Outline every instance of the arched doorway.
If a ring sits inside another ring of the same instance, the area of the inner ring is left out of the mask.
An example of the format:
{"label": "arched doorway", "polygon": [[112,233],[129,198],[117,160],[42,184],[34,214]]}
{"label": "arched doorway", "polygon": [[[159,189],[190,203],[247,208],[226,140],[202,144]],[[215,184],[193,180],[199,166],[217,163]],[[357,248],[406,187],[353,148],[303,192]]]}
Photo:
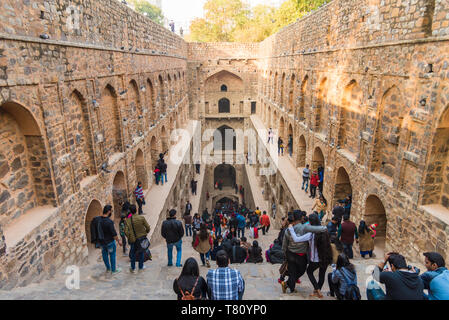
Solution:
{"label": "arched doorway", "polygon": [[164,81],[161,75],[160,74],[158,78],[159,82],[159,94],[160,108],[159,112],[161,113],[165,113],[166,111],[166,96],[164,84]]}
{"label": "arched doorway", "polygon": [[349,176],[347,172],[344,167],[340,167],[337,172],[337,177],[336,175],[334,194],[332,203],[332,207],[336,204],[338,200],[342,200],[346,198],[347,196],[352,195],[352,187],[351,185]]}
{"label": "arched doorway", "polygon": [[233,188],[236,182],[236,172],[235,168],[231,165],[227,164],[219,164],[214,170],[214,183],[221,180],[223,188],[224,187],[229,187]]}
{"label": "arched doorway", "polygon": [[113,182],[112,192],[113,200],[113,211],[114,209],[113,216],[114,220],[118,221],[120,219],[121,211],[122,206],[125,201],[129,201],[127,192],[125,176],[123,172],[122,171],[118,171],[115,176]]}
{"label": "arched doorway", "polygon": [[285,145],[287,141],[286,142],[285,131],[285,122],[283,117],[280,118],[279,127],[279,137],[281,137],[284,141],[284,145]]}
{"label": "arched doorway", "polygon": [[230,113],[230,103],[229,99],[225,98],[223,98],[219,100],[219,113]]}
{"label": "arched doorway", "polygon": [[107,156],[115,152],[122,152],[122,141],[121,137],[120,116],[117,100],[117,95],[115,90],[112,86],[108,85],[102,91],[101,103],[100,105],[101,113],[100,111],[101,118],[104,128],[105,133],[103,146],[105,147],[103,149]]}
{"label": "arched doorway", "polygon": [[148,189],[148,176],[145,167],[144,155],[141,149],[138,149],[135,160],[135,167],[137,182],[141,182],[142,183],[142,187],[144,190]]}
{"label": "arched doorway", "polygon": [[301,135],[298,142],[298,146],[297,165],[298,167],[302,168],[306,166],[306,153],[307,149],[306,142],[304,135]]}
{"label": "arched doorway", "polygon": [[157,143],[155,136],[154,135],[151,139],[150,146],[151,151],[151,155],[153,170],[159,158],[159,151]]}
{"label": "arched doorway", "polygon": [[424,186],[424,194],[422,200],[422,205],[427,205],[431,204],[442,205],[444,208],[449,209],[449,143],[449,104],[438,122],[436,131],[430,148],[428,149],[432,152],[429,158],[427,166],[427,173]]}
{"label": "arched doorway", "polygon": [[378,224],[376,231],[377,231],[376,238],[380,243],[385,243],[387,227],[387,221],[386,212],[384,206],[382,202],[378,197],[374,195],[369,195],[366,200],[364,219],[368,226],[369,225],[374,224]]}
{"label": "arched doorway", "polygon": [[162,126],[161,131],[161,135],[162,149],[162,153],[163,153],[169,150],[168,138],[168,134],[166,129],[165,126]]}
{"label": "arched doorway", "polygon": [[317,147],[316,147],[313,154],[312,161],[312,170],[317,170],[320,166],[324,167],[325,162],[323,153],[322,152],[321,148]]}
{"label": "arched doorway", "polygon": [[223,150],[221,151],[228,150],[236,150],[236,137],[235,130],[227,125],[223,125],[215,130],[214,133],[214,150],[218,150],[216,151]]}
{"label": "arched doorway", "polygon": [[[6,102],[0,106],[0,210],[3,226],[35,207],[49,205],[56,206],[56,200],[48,155],[39,125],[31,112],[23,106],[14,102]],[[57,171],[62,174],[65,169],[61,168]]]}
{"label": "arched doorway", "polygon": [[[345,88],[344,90],[341,104],[340,119],[338,138],[338,144],[342,149],[346,149],[352,153],[357,154],[359,150],[359,137],[361,117],[362,115],[361,104],[363,97],[363,92],[355,80],[352,80]],[[355,131],[358,134],[354,134]]]}
{"label": "arched doorway", "polygon": [[238,205],[239,201],[239,197],[232,195],[228,195],[224,196],[218,196],[213,198],[212,201],[212,207],[216,209],[220,209],[223,208],[224,205],[230,205],[228,204],[234,205]]}
{"label": "arched doorway", "polygon": [[306,98],[308,82],[308,76],[306,75],[301,85],[301,93],[299,107],[298,113],[298,117],[299,121],[305,121],[305,116]]}
{"label": "arched doorway", "polygon": [[89,257],[94,253],[95,248],[95,244],[91,244],[91,228],[90,230],[92,220],[96,217],[102,215],[103,209],[102,205],[101,204],[98,200],[92,200],[87,210],[87,212],[85,216],[85,232],[87,241],[87,245]]}
{"label": "arched doorway", "polygon": [[326,123],[327,125],[327,115],[326,117],[325,113],[327,110],[326,106],[327,100],[328,83],[327,78],[323,78],[325,79],[322,79],[320,85],[318,89],[316,105],[315,129],[317,133],[325,133],[327,130]]}

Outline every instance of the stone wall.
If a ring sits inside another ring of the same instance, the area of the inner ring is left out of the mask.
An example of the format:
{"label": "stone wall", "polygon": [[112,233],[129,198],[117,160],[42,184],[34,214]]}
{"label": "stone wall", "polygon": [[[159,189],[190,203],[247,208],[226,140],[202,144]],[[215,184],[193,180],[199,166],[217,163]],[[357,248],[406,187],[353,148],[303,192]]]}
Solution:
{"label": "stone wall", "polygon": [[[278,127],[292,125],[294,133],[294,156],[298,167],[316,162],[317,148],[322,151],[325,165],[325,181],[324,194],[332,206],[341,193],[336,180],[339,168],[344,168],[349,177],[353,195],[352,213],[355,221],[377,219],[382,223],[386,221],[386,248],[402,252],[410,258],[420,260],[424,251],[439,251],[447,258],[449,254],[449,212],[441,196],[430,194],[445,189],[445,147],[436,147],[433,143],[437,127],[447,106],[449,50],[448,40],[449,24],[447,20],[448,8],[445,1],[395,1],[367,0],[363,1],[335,0],[260,43],[259,62],[259,104],[264,106],[259,114],[266,126]],[[367,200],[371,195],[380,201],[379,212],[371,212]],[[281,98],[294,91],[294,107],[292,112]],[[440,141],[447,141],[447,135],[443,134]]]}
{"label": "stone wall", "polygon": [[[163,151],[173,130],[185,126],[188,119],[186,43],[179,37],[114,0],[70,1],[18,1],[13,8],[5,3],[0,14],[0,70],[0,219],[0,287],[8,289],[50,277],[64,265],[85,263],[89,254],[85,227],[91,218],[86,216],[90,204],[96,201],[101,205],[114,204],[114,211],[119,212],[119,199],[130,198],[138,179],[148,178],[148,188],[153,185],[152,168],[155,164],[153,155]],[[171,190],[169,205],[174,206],[174,199],[185,201],[188,192],[178,186],[176,198]],[[120,187],[124,194],[114,196],[114,182],[119,173],[123,178]],[[51,39],[38,38],[45,32]]]}

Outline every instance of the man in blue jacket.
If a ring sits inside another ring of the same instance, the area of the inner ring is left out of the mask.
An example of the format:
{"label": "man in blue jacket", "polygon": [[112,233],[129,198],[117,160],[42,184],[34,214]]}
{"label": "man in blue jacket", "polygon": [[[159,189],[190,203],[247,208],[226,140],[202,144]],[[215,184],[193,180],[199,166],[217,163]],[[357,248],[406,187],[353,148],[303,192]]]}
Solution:
{"label": "man in blue jacket", "polygon": [[[236,217],[237,221],[237,234],[239,238],[244,237],[244,232],[246,225],[246,220],[244,216],[240,213],[238,213]],[[241,232],[241,236],[240,234]]]}
{"label": "man in blue jacket", "polygon": [[425,258],[425,265],[428,271],[422,274],[421,278],[424,284],[424,288],[427,289],[429,294],[424,296],[430,300],[449,300],[449,270],[445,266],[445,262],[443,257],[439,253],[435,252],[427,252],[423,254]]}

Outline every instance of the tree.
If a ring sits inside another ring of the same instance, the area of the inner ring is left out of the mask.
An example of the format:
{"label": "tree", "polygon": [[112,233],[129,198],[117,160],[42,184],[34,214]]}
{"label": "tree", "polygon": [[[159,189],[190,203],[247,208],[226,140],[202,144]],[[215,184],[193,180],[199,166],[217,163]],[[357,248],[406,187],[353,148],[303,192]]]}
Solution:
{"label": "tree", "polygon": [[155,22],[161,25],[163,25],[164,15],[163,17],[162,11],[160,8],[151,4],[145,0],[130,0],[130,3],[134,6],[134,10],[139,13],[143,14]]}
{"label": "tree", "polygon": [[289,0],[285,2],[277,9],[271,6],[261,5],[255,7],[251,10],[249,5],[241,0],[207,0],[204,6],[205,14],[205,18],[198,18],[193,21],[190,26],[190,31],[189,40],[201,42],[259,42],[277,32],[284,27],[294,22],[309,12],[330,1],[331,0]]}

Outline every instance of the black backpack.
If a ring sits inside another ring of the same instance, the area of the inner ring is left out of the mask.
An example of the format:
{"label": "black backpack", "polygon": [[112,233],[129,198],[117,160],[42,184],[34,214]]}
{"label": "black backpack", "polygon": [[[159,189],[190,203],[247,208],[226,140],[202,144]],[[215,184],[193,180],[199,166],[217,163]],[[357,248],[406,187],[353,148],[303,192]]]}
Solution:
{"label": "black backpack", "polygon": [[345,281],[347,284],[347,285],[344,297],[345,300],[361,300],[361,296],[360,291],[357,285],[354,281],[351,281],[347,275],[345,273],[343,269],[342,268],[341,273],[345,279]]}

